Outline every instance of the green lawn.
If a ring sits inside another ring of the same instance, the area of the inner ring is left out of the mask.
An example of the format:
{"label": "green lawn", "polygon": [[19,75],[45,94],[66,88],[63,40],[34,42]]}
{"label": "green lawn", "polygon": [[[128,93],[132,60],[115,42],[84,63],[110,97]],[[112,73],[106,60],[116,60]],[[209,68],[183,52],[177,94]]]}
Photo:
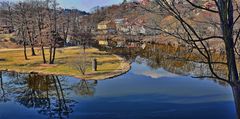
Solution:
{"label": "green lawn", "polygon": [[[28,49],[28,54],[29,60],[24,60],[24,57],[23,52],[21,49],[17,50],[7,50],[1,51],[0,49],[0,59],[3,59],[3,61],[0,61],[0,70],[4,70],[20,72],[25,73],[36,72],[42,74],[47,74],[64,75],[71,76],[84,79],[91,79],[98,80],[107,78],[122,74],[123,73],[129,70],[130,66],[130,64],[122,58],[118,56],[104,52],[97,50],[99,49],[91,48],[86,50],[86,62],[87,66],[86,75],[84,76],[77,70],[73,67],[78,63],[82,61],[83,57],[82,53],[82,49],[77,47],[73,47],[69,48],[62,48],[57,50],[55,64],[53,65],[46,64],[42,64],[42,57],[40,49],[36,49],[37,56],[30,56],[31,52]],[[96,58],[98,62],[98,71],[92,71],[91,66],[92,68],[91,61],[94,58]],[[48,50],[45,50],[47,59],[49,58]]]}

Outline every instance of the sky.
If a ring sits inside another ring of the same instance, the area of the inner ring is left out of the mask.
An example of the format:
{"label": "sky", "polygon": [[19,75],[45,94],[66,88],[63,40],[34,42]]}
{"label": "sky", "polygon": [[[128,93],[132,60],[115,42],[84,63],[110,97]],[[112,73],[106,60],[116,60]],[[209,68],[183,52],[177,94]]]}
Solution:
{"label": "sky", "polygon": [[122,2],[124,0],[58,0],[58,2],[59,2],[61,6],[69,8],[76,8],[82,10],[87,11],[89,12],[93,7],[100,6],[108,6],[114,4],[118,4]]}
{"label": "sky", "polygon": [[[100,7],[103,6],[108,6],[110,5],[122,3],[123,0],[57,0],[61,7],[68,8],[75,8],[80,10],[84,10],[85,11],[90,12],[90,11],[93,7],[100,6]],[[16,1],[21,1],[19,0],[0,0],[1,1],[11,1],[15,2]]]}

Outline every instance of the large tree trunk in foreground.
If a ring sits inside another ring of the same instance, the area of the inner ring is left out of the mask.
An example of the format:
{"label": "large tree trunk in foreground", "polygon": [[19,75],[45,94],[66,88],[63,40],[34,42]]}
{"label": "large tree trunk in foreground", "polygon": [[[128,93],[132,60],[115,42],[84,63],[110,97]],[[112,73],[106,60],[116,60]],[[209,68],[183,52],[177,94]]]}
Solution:
{"label": "large tree trunk in foreground", "polygon": [[240,119],[240,86],[239,85],[237,86],[232,86],[233,97],[234,97],[236,111],[237,115],[237,119]]}
{"label": "large tree trunk in foreground", "polygon": [[229,39],[227,44],[226,45],[226,54],[227,58],[228,72],[228,79],[232,82],[237,83],[239,77],[238,76],[238,72],[236,64],[235,55],[234,47],[233,44],[233,40],[231,40]]}
{"label": "large tree trunk in foreground", "polygon": [[224,39],[226,53],[228,69],[228,78],[231,82],[236,83],[239,79],[237,67],[235,57],[235,53],[234,49],[235,45],[234,44],[233,33],[234,21],[234,17],[233,12],[234,14],[233,5],[233,1],[231,0],[226,0],[228,1],[222,0],[218,0],[218,6],[220,19],[221,23],[221,27],[223,36],[223,41]]}

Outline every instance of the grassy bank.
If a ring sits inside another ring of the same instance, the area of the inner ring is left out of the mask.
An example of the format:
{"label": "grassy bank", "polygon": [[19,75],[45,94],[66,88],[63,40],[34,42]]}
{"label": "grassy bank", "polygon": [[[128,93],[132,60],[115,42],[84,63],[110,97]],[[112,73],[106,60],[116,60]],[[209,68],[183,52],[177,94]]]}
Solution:
{"label": "grassy bank", "polygon": [[[71,76],[83,79],[90,79],[99,80],[108,78],[113,77],[117,75],[119,75],[129,70],[130,68],[130,64],[122,58],[118,56],[105,52],[99,51],[100,50],[94,48],[86,49],[86,65],[87,67],[85,76],[81,75],[81,73],[75,68],[74,67],[79,59],[82,59],[82,49],[81,49],[77,47],[73,47],[69,48],[62,48],[57,50],[55,64],[53,65],[46,64],[42,64],[42,57],[41,53],[39,49],[36,50],[37,54],[37,56],[31,56],[30,57],[31,53],[29,49],[28,52],[29,60],[24,60],[23,50],[19,49],[5,50],[0,51],[0,70],[14,71],[18,72],[27,73],[35,72],[41,74],[47,74],[64,75]],[[96,71],[92,71],[91,59],[96,58],[98,62],[98,70]],[[46,55],[48,59],[48,50],[46,50]]]}

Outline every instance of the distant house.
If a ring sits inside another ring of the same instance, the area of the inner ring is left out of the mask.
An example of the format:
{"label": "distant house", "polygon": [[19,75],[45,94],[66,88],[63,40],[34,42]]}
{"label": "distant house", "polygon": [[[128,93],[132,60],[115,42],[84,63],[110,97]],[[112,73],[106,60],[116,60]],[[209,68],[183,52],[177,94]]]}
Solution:
{"label": "distant house", "polygon": [[138,42],[128,42],[128,43],[127,47],[130,48],[136,48],[141,46],[142,45]]}
{"label": "distant house", "polygon": [[100,39],[99,41],[98,39],[98,44],[101,45],[108,46],[109,44],[110,43],[106,40]]}
{"label": "distant house", "polygon": [[134,24],[134,25],[127,26],[127,27],[129,30],[129,34],[134,35],[145,35],[146,33],[146,28],[145,30],[144,26],[142,26]]}
{"label": "distant house", "polygon": [[140,16],[136,18],[130,18],[132,19],[126,18],[125,22],[126,21],[124,24],[125,28],[128,28],[124,31],[128,31],[127,35],[128,34],[133,35],[146,35],[147,33],[147,31],[145,27],[144,28],[145,20],[144,16]]}
{"label": "distant house", "polygon": [[109,42],[107,37],[106,36],[102,36],[100,35],[95,38],[97,40],[98,44],[98,45],[107,46],[109,45]]}
{"label": "distant house", "polygon": [[115,19],[114,21],[116,25],[116,30],[118,31],[122,31],[122,30],[124,23],[124,19]]}
{"label": "distant house", "polygon": [[98,24],[97,28],[100,34],[115,33],[116,31],[116,26],[115,22],[114,22],[111,20],[107,21],[103,21]]}
{"label": "distant house", "polygon": [[116,25],[122,25],[124,23],[124,19],[122,18],[120,19],[115,19],[114,21]]}

